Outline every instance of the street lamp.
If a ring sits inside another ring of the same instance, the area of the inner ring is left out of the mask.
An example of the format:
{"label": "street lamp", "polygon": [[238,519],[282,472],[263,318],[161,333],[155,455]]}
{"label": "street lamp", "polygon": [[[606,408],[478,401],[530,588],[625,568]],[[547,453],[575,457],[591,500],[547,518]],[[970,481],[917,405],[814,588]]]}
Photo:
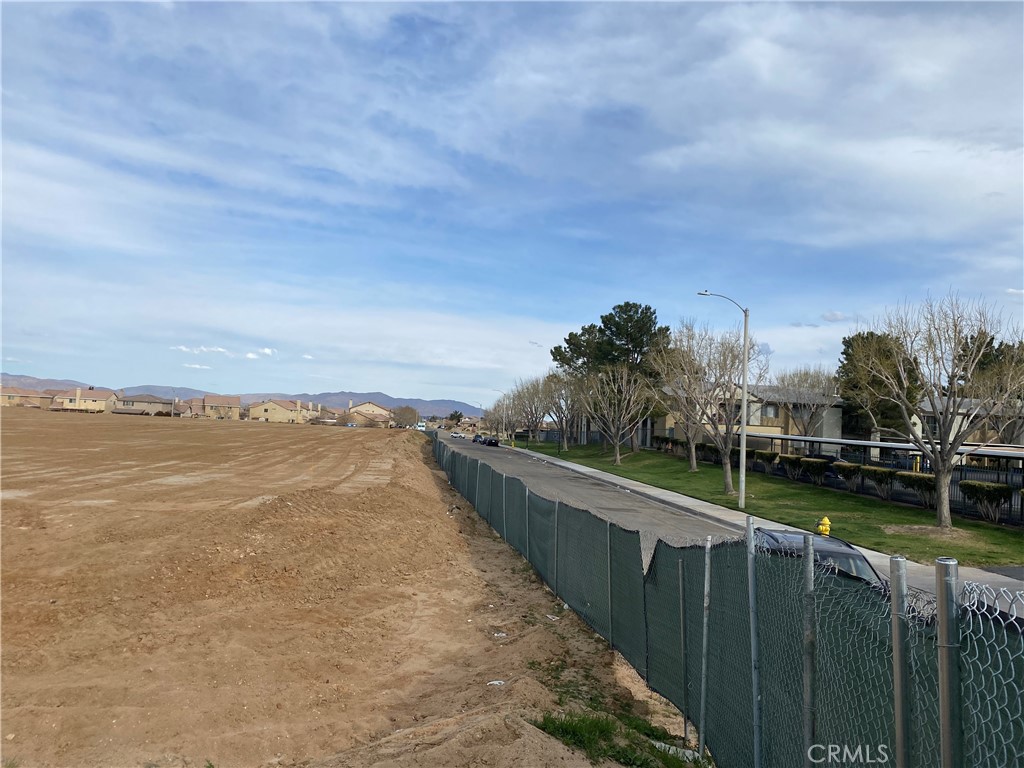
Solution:
{"label": "street lamp", "polygon": [[739,492],[738,497],[738,507],[742,511],[745,507],[746,473],[746,457],[748,410],[748,362],[749,354],[748,343],[749,309],[743,307],[730,297],[705,290],[698,292],[698,296],[712,296],[719,297],[731,302],[742,311],[744,320],[743,327],[742,382],[740,436]]}

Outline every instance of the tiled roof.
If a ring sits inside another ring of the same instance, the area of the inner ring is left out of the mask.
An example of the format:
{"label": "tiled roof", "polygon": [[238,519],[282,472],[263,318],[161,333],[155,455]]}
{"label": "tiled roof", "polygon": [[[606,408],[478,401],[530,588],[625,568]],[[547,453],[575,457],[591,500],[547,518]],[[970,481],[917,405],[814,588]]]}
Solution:
{"label": "tiled roof", "polygon": [[165,398],[161,398],[153,395],[145,394],[139,394],[137,395],[120,397],[118,401],[123,402],[128,401],[135,402],[152,403],[165,404],[171,404],[172,400]]}
{"label": "tiled roof", "polygon": [[83,399],[105,400],[116,395],[113,391],[105,389],[87,389],[83,388],[80,392],[80,396],[77,389],[66,390],[54,396],[56,397],[67,398],[81,397]]}
{"label": "tiled roof", "polygon": [[204,405],[209,406],[217,406],[240,407],[241,405],[240,396],[206,395],[203,399]]}

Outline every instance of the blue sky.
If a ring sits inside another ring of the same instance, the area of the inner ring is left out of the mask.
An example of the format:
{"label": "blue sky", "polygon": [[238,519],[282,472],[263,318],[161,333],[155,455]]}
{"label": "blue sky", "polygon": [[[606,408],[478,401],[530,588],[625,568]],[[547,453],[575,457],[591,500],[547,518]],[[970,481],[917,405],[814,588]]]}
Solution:
{"label": "blue sky", "polygon": [[451,398],[486,406],[517,381],[548,370],[550,347],[624,300],[651,304],[665,325],[693,317],[724,329],[739,325],[740,313],[726,301],[695,296],[702,289],[728,294],[751,309],[751,334],[772,350],[772,369],[837,362],[842,340],[888,307],[956,289],[1020,319],[1024,294],[1024,89],[1021,4],[436,3],[412,4],[3,3],[3,370],[118,387],[154,383],[223,392],[382,391],[397,397]]}

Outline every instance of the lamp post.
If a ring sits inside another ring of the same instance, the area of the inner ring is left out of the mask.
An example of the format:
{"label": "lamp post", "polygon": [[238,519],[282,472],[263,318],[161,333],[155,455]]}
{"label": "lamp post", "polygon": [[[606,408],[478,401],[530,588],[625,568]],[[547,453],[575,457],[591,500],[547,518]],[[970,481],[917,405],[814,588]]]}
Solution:
{"label": "lamp post", "polygon": [[743,314],[742,392],[741,397],[740,448],[738,507],[742,511],[745,507],[746,471],[747,425],[748,419],[748,364],[749,352],[748,345],[749,309],[742,306],[730,297],[705,290],[698,292],[698,296],[713,296],[725,299],[739,308]]}

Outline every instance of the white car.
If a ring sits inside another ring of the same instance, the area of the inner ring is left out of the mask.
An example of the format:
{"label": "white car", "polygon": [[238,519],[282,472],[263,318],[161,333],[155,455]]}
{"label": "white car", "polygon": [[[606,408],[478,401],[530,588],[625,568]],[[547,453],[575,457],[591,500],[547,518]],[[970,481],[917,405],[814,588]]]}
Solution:
{"label": "white car", "polygon": [[458,431],[453,431],[450,435],[451,438],[461,439],[465,439],[466,435],[465,434]]}

